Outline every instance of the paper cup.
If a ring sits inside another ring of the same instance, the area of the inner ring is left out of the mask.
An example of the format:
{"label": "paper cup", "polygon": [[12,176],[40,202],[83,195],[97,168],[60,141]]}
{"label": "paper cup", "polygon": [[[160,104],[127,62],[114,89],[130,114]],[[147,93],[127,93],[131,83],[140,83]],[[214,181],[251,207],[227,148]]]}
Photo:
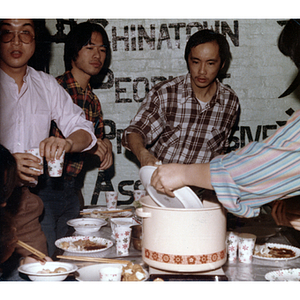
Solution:
{"label": "paper cup", "polygon": [[232,232],[227,232],[227,245],[228,261],[233,262],[235,262],[237,259],[237,254],[239,237],[238,233],[234,232],[230,231]]}
{"label": "paper cup", "polygon": [[135,190],[133,191],[134,197],[134,201],[139,201],[142,197],[146,196],[146,190]]}
{"label": "paper cup", "polygon": [[113,266],[101,267],[99,271],[100,279],[100,281],[121,281],[122,267],[122,265],[118,265],[120,266]]}
{"label": "paper cup", "polygon": [[52,177],[61,177],[63,172],[64,162],[64,158],[65,152],[64,150],[60,158],[58,159],[57,160],[55,155],[55,159],[48,162],[48,168],[49,176]]}
{"label": "paper cup", "polygon": [[240,233],[242,234],[239,234],[238,251],[239,255],[239,262],[244,263],[250,263],[252,262],[253,254],[256,238],[256,236],[252,234],[244,233]]}
{"label": "paper cup", "polygon": [[128,227],[128,228],[134,225],[138,225],[139,223],[135,221],[132,217],[126,218],[123,217],[119,218],[112,218],[110,222],[111,227],[112,231],[112,238],[116,239],[115,238],[115,229],[117,226]]}
{"label": "paper cup", "polygon": [[117,226],[115,229],[116,248],[116,254],[119,255],[128,255],[129,251],[131,237],[131,233],[132,229],[130,227],[122,226]]}
{"label": "paper cup", "polygon": [[[27,150],[25,150],[25,153],[30,153],[35,156],[39,158],[41,160],[39,164],[39,165],[43,166],[43,159],[40,155],[39,148],[37,147],[38,148],[34,148]],[[34,168],[30,168],[33,170],[37,171],[41,171],[41,174],[43,174],[43,169],[41,170]]]}
{"label": "paper cup", "polygon": [[118,197],[118,192],[112,191],[107,191],[109,192],[105,192],[105,197],[107,206],[107,210],[112,210],[116,209],[117,205]]}

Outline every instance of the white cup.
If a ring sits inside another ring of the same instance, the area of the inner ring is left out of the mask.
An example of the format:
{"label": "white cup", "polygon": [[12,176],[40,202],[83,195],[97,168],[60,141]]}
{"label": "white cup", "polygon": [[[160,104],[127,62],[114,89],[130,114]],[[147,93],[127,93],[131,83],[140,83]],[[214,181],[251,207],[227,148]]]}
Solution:
{"label": "white cup", "polygon": [[58,160],[56,157],[56,153],[55,155],[55,159],[48,162],[48,168],[49,176],[52,177],[61,177],[63,172],[64,162],[64,158],[65,152],[64,150],[60,158]]}
{"label": "white cup", "polygon": [[129,251],[131,236],[131,234],[132,228],[125,226],[117,226],[116,228],[115,226],[115,230],[116,250],[116,254],[119,255],[128,255]]}
{"label": "white cup", "polygon": [[122,267],[122,265],[117,265],[119,266],[109,266],[101,267],[99,271],[100,279],[100,281],[121,281]]}
{"label": "white cup", "polygon": [[105,196],[107,208],[107,210],[112,210],[116,209],[117,205],[118,197],[118,192],[112,191],[107,191],[109,192],[105,192]]}
{"label": "white cup", "polygon": [[139,201],[142,197],[146,196],[146,190],[135,190],[133,191],[134,197],[134,201]]}
{"label": "white cup", "polygon": [[254,248],[255,246],[256,236],[252,234],[246,233],[240,233],[239,236],[238,248],[239,258],[239,262],[244,263],[251,263],[252,261]]}
{"label": "white cup", "polygon": [[[43,166],[43,158],[40,156],[39,147],[35,147],[37,148],[32,148],[28,150],[25,150],[25,153],[30,153],[35,156],[39,158],[40,160],[40,161],[39,165]],[[43,169],[41,170],[34,168],[31,167],[31,169],[37,171],[41,171],[41,174],[43,174]]]}
{"label": "white cup", "polygon": [[235,262],[237,259],[237,254],[239,237],[238,233],[230,231],[231,232],[227,232],[227,245],[228,261],[233,262]]}

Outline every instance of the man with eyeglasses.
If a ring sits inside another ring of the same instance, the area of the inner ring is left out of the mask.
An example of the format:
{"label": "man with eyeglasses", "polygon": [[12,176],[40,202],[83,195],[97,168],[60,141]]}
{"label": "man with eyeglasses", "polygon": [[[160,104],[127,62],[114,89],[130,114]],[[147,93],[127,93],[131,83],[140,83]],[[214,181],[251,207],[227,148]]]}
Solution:
{"label": "man with eyeglasses", "polygon": [[[73,102],[83,109],[87,120],[93,122],[97,143],[88,153],[68,153],[65,157],[64,169],[63,176],[59,178],[52,178],[45,174],[42,177],[36,189],[38,194],[43,201],[45,208],[45,213],[41,222],[42,228],[46,236],[48,243],[48,251],[51,256],[55,251],[55,240],[65,236],[68,230],[67,221],[74,218],[78,217],[80,209],[80,200],[83,202],[81,191],[85,174],[84,161],[93,159],[90,154],[98,156],[100,161],[100,170],[107,170],[112,164],[112,146],[110,141],[105,137],[102,110],[100,102],[98,98],[93,92],[90,82],[91,78],[95,79],[98,76],[104,77],[109,67],[111,55],[111,51],[107,34],[104,28],[98,24],[88,22],[84,22],[75,26],[69,33],[66,40],[64,51],[64,59],[66,72],[57,78],[59,84],[69,93],[72,98]],[[56,123],[52,122],[51,135],[59,137],[63,137],[60,131],[57,127]]]}
{"label": "man with eyeglasses", "polygon": [[[55,78],[43,72],[39,72],[28,66],[28,62],[35,52],[35,21],[28,19],[6,19],[0,21],[0,141],[16,158],[21,195],[19,208],[14,217],[18,238],[28,244],[47,254],[47,248],[45,236],[40,227],[39,218],[43,211],[43,203],[39,197],[32,193],[30,189],[37,176],[41,175],[42,166],[38,165],[41,160],[29,153],[23,153],[30,148],[39,147],[40,154],[47,161],[59,156],[64,152],[80,152],[90,150],[96,143],[96,138],[93,132],[93,123],[85,119],[83,111],[73,103],[71,97],[57,82]],[[55,121],[66,138],[48,137],[51,124],[51,119]],[[16,246],[16,250],[21,256],[25,256],[29,253]]]}

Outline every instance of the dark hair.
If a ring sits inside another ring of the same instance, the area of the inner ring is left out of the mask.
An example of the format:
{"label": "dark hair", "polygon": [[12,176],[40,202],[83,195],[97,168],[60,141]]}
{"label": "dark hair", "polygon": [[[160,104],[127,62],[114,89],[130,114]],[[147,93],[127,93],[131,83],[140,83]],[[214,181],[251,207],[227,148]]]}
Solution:
{"label": "dark hair", "polygon": [[0,204],[4,204],[11,195],[15,187],[17,178],[17,167],[15,159],[11,153],[3,146],[0,143]]}
{"label": "dark hair", "polygon": [[108,36],[104,28],[100,25],[95,23],[88,22],[84,22],[74,26],[67,36],[64,53],[65,70],[72,70],[72,61],[76,61],[78,54],[82,47],[89,44],[91,40],[92,32],[98,32],[102,35],[103,43],[106,47],[106,58],[103,66],[100,73],[106,73],[110,64],[111,60],[111,50],[109,41]]}
{"label": "dark hair", "polygon": [[278,47],[281,52],[286,56],[290,57],[297,67],[299,70],[300,68],[300,19],[290,19],[286,24],[279,37],[278,42]]}
{"label": "dark hair", "polygon": [[290,85],[285,92],[280,95],[279,98],[282,98],[292,93],[300,84],[300,19],[292,19],[287,22],[280,35],[278,41],[278,47],[281,52],[286,56],[290,57],[295,64],[298,69],[298,74]]}
{"label": "dark hair", "polygon": [[219,53],[221,61],[221,70],[223,66],[224,63],[224,68],[229,66],[229,65],[231,58],[230,48],[228,43],[224,35],[220,34],[208,29],[204,29],[198,31],[191,36],[188,41],[186,45],[185,52],[185,59],[188,67],[188,58],[192,48],[204,43],[216,41],[219,46]]}

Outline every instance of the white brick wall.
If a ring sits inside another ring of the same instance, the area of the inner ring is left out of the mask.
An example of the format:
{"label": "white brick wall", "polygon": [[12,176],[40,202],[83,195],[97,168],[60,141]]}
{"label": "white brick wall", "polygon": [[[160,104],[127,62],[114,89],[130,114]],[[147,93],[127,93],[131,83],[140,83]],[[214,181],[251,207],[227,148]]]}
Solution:
{"label": "white brick wall", "polygon": [[[133,102],[125,103],[115,103],[115,85],[109,90],[98,89],[94,90],[101,102],[105,119],[114,121],[117,129],[121,130],[127,127],[130,120],[135,114],[139,106],[133,99],[133,80],[139,77],[147,77],[151,89],[151,76],[175,76],[186,73],[186,64],[183,56],[186,42],[186,25],[193,22],[203,23],[207,22],[209,28],[215,29],[215,23],[219,24],[221,30],[221,22],[226,22],[234,34],[234,21],[238,26],[239,33],[238,37],[239,45],[235,46],[227,34],[233,58],[229,70],[230,78],[226,78],[223,82],[230,85],[238,94],[241,104],[242,112],[239,126],[249,126],[254,139],[258,125],[265,126],[270,125],[278,127],[276,121],[285,121],[289,118],[285,111],[291,108],[295,110],[299,109],[299,98],[295,93],[283,99],[278,99],[279,95],[285,91],[297,73],[296,68],[291,61],[280,53],[277,47],[277,40],[282,28],[275,19],[234,19],[218,20],[210,19],[206,20],[196,19],[168,19],[164,20],[154,19],[144,20],[122,19],[109,19],[106,29],[111,42],[114,27],[118,36],[124,36],[124,27],[128,25],[129,43],[129,51],[125,51],[124,42],[117,41],[117,51],[112,51],[112,62],[110,68],[113,72],[115,78],[129,77],[132,82],[119,82],[120,88],[126,88],[126,93],[120,93],[120,98],[130,98]],[[112,140],[115,157],[115,175],[112,180],[113,188],[118,191],[119,183],[125,180],[131,180],[135,182],[139,179],[137,166],[125,157],[123,148],[121,153],[117,153],[117,138]],[[50,67],[50,73],[54,76],[64,73],[63,54],[63,44],[52,43],[52,57]],[[139,50],[138,41],[138,26],[142,25],[150,37],[150,24],[155,24],[155,50],[151,50],[145,40],[143,40],[143,50]],[[90,203],[97,175],[97,170],[93,170],[87,175],[83,192],[86,204]],[[173,49],[168,48],[167,41],[163,41],[161,49],[157,49],[160,30],[164,25],[167,29],[170,37],[169,42]],[[48,19],[46,24],[52,35],[56,33],[56,19]],[[185,26],[179,29],[180,39],[175,40],[175,29],[169,26],[173,23],[181,23]],[[131,25],[135,25],[136,50],[132,51],[132,36]],[[143,83],[138,83],[138,97],[143,97],[145,93]],[[101,192],[98,203],[103,204],[105,194]],[[119,200],[128,200],[129,196],[120,195]],[[123,188],[132,192],[133,184]],[[69,32],[69,27],[65,24],[65,33]],[[268,135],[272,134],[274,129],[266,131]],[[240,130],[234,135],[240,139]],[[79,23],[86,20],[74,19]],[[249,143],[246,136],[244,143]],[[197,30],[193,27],[192,34]]]}

